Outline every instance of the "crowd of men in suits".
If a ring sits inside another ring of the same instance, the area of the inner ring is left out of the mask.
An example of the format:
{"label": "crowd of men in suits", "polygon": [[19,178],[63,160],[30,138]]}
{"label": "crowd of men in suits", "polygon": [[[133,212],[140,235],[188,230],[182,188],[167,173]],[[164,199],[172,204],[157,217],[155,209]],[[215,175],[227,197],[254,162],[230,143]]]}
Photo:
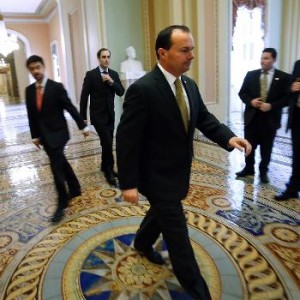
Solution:
{"label": "crowd of men in suits", "polygon": [[114,170],[113,137],[115,117],[114,106],[114,95],[122,96],[124,92],[118,73],[110,68],[111,52],[105,48],[100,49],[97,54],[99,66],[87,72],[83,84],[80,102],[80,114],[69,99],[63,85],[45,77],[44,72],[45,68],[43,59],[35,54],[27,59],[27,68],[37,81],[26,88],[26,104],[33,143],[38,147],[42,145],[48,156],[58,196],[57,209],[51,220],[54,224],[62,219],[69,200],[82,194],[80,184],[64,154],[64,148],[69,138],[67,123],[63,112],[68,110],[85,137],[89,134],[87,122],[88,98],[90,101],[89,112],[91,120],[99,136],[102,149],[101,160],[101,168],[108,183],[117,187],[117,176],[124,201],[138,205],[139,192],[147,197],[150,207],[137,232],[134,243],[135,249],[153,263],[161,265],[165,263],[164,258],[152,247],[161,233],[167,246],[174,273],[181,285],[193,299],[211,299],[209,289],[199,270],[190,241],[181,200],[185,198],[188,192],[193,151],[193,139],[195,128],[199,129],[202,133],[228,151],[236,148],[245,153],[246,164],[244,169],[237,173],[238,177],[254,175],[254,150],[260,145],[261,161],[259,165],[259,175],[262,183],[269,183],[267,173],[276,131],[280,126],[282,108],[290,104],[288,127],[292,129],[293,160],[291,177],[285,191],[275,197],[276,200],[285,200],[298,197],[300,189],[300,151],[299,147],[300,139],[300,61],[296,62],[292,77],[288,74],[274,68],[277,54],[274,48],[263,49],[261,60],[261,69],[248,72],[239,93],[240,98],[245,104],[245,138],[239,138],[225,125],[219,122],[217,118],[207,110],[196,83],[184,74],[189,69],[194,58],[194,39],[188,27],[180,25],[173,25],[162,30],[157,36],[155,48],[158,63],[153,70],[132,84],[127,91],[124,100],[124,109],[116,135],[116,146],[118,173]]}

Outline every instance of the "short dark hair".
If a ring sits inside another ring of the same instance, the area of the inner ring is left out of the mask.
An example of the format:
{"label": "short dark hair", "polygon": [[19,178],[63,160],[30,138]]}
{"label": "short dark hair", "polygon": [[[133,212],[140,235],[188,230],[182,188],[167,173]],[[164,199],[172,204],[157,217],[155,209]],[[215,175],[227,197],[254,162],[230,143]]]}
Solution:
{"label": "short dark hair", "polygon": [[261,52],[263,53],[268,52],[266,53],[271,53],[272,58],[275,59],[277,58],[277,52],[275,48],[266,48]]}
{"label": "short dark hair", "polygon": [[159,58],[158,49],[161,48],[168,50],[171,48],[172,44],[171,38],[173,31],[174,30],[178,29],[185,32],[190,32],[190,30],[187,26],[183,25],[172,25],[167,27],[161,31],[159,33],[156,40],[155,49],[157,58]]}
{"label": "short dark hair", "polygon": [[97,58],[99,59],[101,55],[102,52],[107,51],[108,51],[111,56],[111,51],[109,49],[105,48],[100,48],[102,49],[98,50],[97,54]]}
{"label": "short dark hair", "polygon": [[43,66],[44,64],[44,62],[43,58],[37,55],[33,55],[29,57],[26,62],[26,67],[29,68],[29,65],[32,63],[40,62]]}

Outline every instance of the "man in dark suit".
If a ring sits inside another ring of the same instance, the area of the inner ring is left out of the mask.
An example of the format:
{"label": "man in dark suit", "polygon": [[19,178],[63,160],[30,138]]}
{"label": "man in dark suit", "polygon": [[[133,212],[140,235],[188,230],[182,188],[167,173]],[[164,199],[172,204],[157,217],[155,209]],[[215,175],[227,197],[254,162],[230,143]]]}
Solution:
{"label": "man in dark suit", "polygon": [[117,174],[114,170],[113,145],[113,138],[115,117],[114,102],[115,94],[121,97],[124,93],[124,90],[117,72],[109,68],[111,53],[108,49],[102,48],[97,53],[97,57],[100,65],[96,68],[87,72],[84,81],[81,94],[80,107],[80,113],[84,120],[87,120],[87,111],[88,99],[90,95],[90,115],[91,123],[95,128],[99,136],[102,149],[102,155],[101,170],[103,171],[108,183],[112,185],[117,185],[116,180]]}
{"label": "man in dark suit", "polygon": [[131,85],[126,93],[123,112],[116,136],[118,169],[120,186],[124,200],[137,205],[140,191],[150,201],[150,207],[137,232],[134,244],[135,248],[150,261],[157,264],[164,264],[164,260],[158,252],[153,249],[153,245],[161,233],[167,246],[175,275],[182,286],[194,299],[211,299],[207,285],[200,273],[188,235],[188,231],[181,201],[186,197],[189,186],[190,173],[193,154],[193,138],[195,127],[202,131],[206,136],[227,150],[234,148],[244,150],[247,155],[251,150],[251,145],[245,140],[237,137],[224,125],[219,122],[213,115],[209,113],[201,98],[196,82],[182,74],[189,70],[193,57],[194,41],[189,29],[185,26],[174,25],[166,28],[159,33],[156,42],[156,53],[158,60],[158,65],[149,73]]}
{"label": "man in dark suit", "polygon": [[[45,67],[43,59],[40,56],[34,55],[27,59],[26,65],[31,75],[35,78],[36,82],[30,85],[26,89],[26,104],[31,134],[33,142],[39,149],[42,144],[50,160],[50,166],[53,174],[55,185],[58,195],[58,202],[57,209],[52,219],[53,223],[60,221],[64,215],[64,210],[68,205],[68,201],[72,198],[81,195],[81,188],[78,180],[64,154],[64,148],[69,138],[69,134],[66,120],[64,116],[64,109],[70,114],[77,124],[79,129],[83,130],[83,135],[86,136],[89,134],[89,129],[85,124],[83,120],[80,116],[77,110],[68,97],[67,93],[62,84],[47,78],[44,74]],[[69,187],[67,192],[66,185]]]}
{"label": "man in dark suit", "polygon": [[296,61],[292,75],[292,80],[290,101],[288,122],[287,126],[287,130],[291,128],[292,142],[292,174],[288,183],[285,191],[280,194],[275,196],[275,199],[279,201],[286,200],[293,198],[297,198],[300,196],[298,194],[300,190],[300,60]]}
{"label": "man in dark suit", "polygon": [[253,150],[251,154],[245,158],[246,164],[244,169],[235,174],[239,177],[244,177],[250,175],[254,175],[255,155],[255,149],[260,144],[261,161],[259,167],[261,183],[268,183],[269,179],[267,175],[269,163],[271,158],[272,149],[277,129],[281,126],[281,121],[282,107],[286,106],[289,85],[290,75],[282,71],[275,69],[273,65],[276,61],[277,53],[274,48],[265,48],[262,53],[261,60],[261,69],[250,71],[247,73],[239,93],[241,100],[245,103],[244,120],[244,130],[245,138],[251,143]]}

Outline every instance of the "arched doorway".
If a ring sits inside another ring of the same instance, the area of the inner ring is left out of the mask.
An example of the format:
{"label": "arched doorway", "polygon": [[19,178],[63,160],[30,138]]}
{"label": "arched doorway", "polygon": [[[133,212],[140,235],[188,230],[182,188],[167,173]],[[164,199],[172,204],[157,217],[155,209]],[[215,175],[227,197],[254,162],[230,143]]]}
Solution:
{"label": "arched doorway", "polygon": [[260,68],[260,61],[261,53],[264,47],[264,16],[265,0],[233,0],[233,30],[231,56],[231,91],[229,117],[230,124],[239,124],[243,123],[243,115],[244,105],[238,95],[242,83],[247,71]]}
{"label": "arched doorway", "polygon": [[18,32],[13,30],[7,29],[7,33],[16,37],[17,42],[20,48],[5,56],[0,55],[1,64],[0,77],[0,92],[5,100],[9,103],[23,102],[25,98],[24,95],[25,88],[30,82],[30,77],[25,65],[26,58],[30,53],[30,49],[28,39],[22,34]]}

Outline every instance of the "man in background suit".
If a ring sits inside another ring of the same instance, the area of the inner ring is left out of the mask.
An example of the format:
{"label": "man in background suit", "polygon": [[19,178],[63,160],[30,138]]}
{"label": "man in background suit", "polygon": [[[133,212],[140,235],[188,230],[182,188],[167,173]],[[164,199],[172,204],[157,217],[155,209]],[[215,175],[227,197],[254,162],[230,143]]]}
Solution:
{"label": "man in background suit", "polygon": [[241,88],[239,92],[239,96],[246,106],[244,113],[244,134],[246,139],[251,143],[253,150],[251,154],[245,158],[246,164],[243,170],[236,173],[237,177],[244,177],[250,175],[254,175],[255,155],[255,150],[259,144],[260,146],[261,161],[259,167],[261,183],[268,183],[269,179],[267,175],[269,162],[270,162],[273,144],[277,130],[281,125],[281,119],[282,109],[287,103],[287,98],[289,85],[290,75],[282,71],[275,69],[273,65],[276,61],[277,53],[274,48],[265,48],[262,53],[261,60],[261,69],[250,71],[247,73]]}
{"label": "man in background suit", "polygon": [[117,185],[116,180],[117,174],[114,170],[113,145],[113,138],[115,117],[114,102],[115,94],[121,97],[124,93],[124,90],[117,72],[109,68],[111,53],[108,49],[102,48],[97,53],[97,57],[100,65],[96,68],[87,72],[83,84],[80,103],[80,113],[84,120],[87,120],[87,111],[88,99],[90,95],[90,115],[91,123],[95,128],[99,136],[102,149],[102,156],[101,169],[104,173],[107,182],[112,185]]}
{"label": "man in background suit", "polygon": [[287,130],[291,128],[292,142],[292,152],[293,150],[292,159],[292,174],[286,188],[282,193],[275,196],[275,199],[279,201],[287,200],[291,198],[299,198],[298,192],[300,191],[300,60],[296,61],[292,75],[292,81],[291,90],[292,94],[290,97],[289,115],[288,119]]}
{"label": "man in background suit", "polygon": [[[64,148],[70,138],[66,120],[64,114],[64,109],[70,114],[77,124],[79,129],[83,130],[83,135],[86,137],[89,133],[89,129],[85,124],[83,120],[80,116],[77,110],[68,97],[67,93],[62,84],[47,78],[44,74],[45,68],[43,59],[40,56],[34,55],[28,58],[26,64],[29,71],[36,81],[36,82],[30,85],[26,89],[26,104],[31,134],[33,142],[38,148],[42,145],[50,160],[50,166],[53,174],[55,185],[58,195],[58,202],[57,209],[52,219],[53,223],[60,221],[64,215],[64,210],[68,205],[68,201],[72,198],[81,195],[81,189],[80,184],[76,176],[66,158],[64,154]],[[69,187],[67,192],[66,185]]]}
{"label": "man in background suit", "polygon": [[120,186],[124,200],[137,205],[140,191],[149,200],[150,208],[142,222],[135,238],[134,248],[150,261],[157,264],[164,264],[164,260],[158,252],[154,250],[153,245],[161,233],[167,246],[175,275],[182,286],[194,299],[211,299],[207,285],[200,273],[188,235],[188,231],[181,201],[186,197],[189,186],[190,173],[193,154],[193,138],[195,127],[202,131],[205,135],[225,149],[238,148],[248,154],[251,150],[251,145],[245,140],[237,137],[224,125],[219,122],[207,109],[202,100],[195,82],[182,74],[189,70],[193,57],[194,41],[189,29],[185,26],[174,25],[166,28],[159,33],[156,42],[156,53],[158,60],[157,66],[149,73],[131,85],[126,93],[123,112],[116,136],[117,156]]}

